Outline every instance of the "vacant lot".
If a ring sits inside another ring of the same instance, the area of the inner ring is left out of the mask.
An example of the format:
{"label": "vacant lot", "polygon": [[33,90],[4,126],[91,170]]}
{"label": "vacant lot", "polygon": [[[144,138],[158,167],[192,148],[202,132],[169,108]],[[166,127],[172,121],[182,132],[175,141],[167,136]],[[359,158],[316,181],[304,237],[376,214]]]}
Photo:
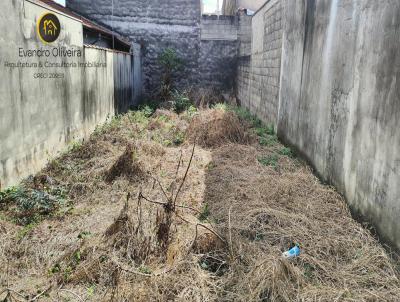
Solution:
{"label": "vacant lot", "polygon": [[[121,116],[98,128],[88,142],[72,144],[68,153],[51,161],[46,169],[17,186],[0,192],[0,300],[11,301],[350,301],[398,301],[400,294],[399,270],[388,253],[369,232],[353,219],[343,198],[332,188],[321,184],[309,167],[278,141],[272,128],[264,125],[244,110],[218,105],[213,109],[198,111],[192,107],[179,115],[165,110],[152,111],[148,108]],[[296,245],[301,249],[300,257],[284,260],[282,253]]]}

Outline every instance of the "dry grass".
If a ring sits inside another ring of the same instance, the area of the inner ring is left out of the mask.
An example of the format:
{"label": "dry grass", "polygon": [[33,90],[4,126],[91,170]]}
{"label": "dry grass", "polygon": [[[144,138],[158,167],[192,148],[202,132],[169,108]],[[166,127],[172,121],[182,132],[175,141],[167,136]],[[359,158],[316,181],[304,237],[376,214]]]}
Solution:
{"label": "dry grass", "polygon": [[246,129],[239,119],[233,112],[220,109],[207,109],[204,110],[193,118],[187,130],[187,138],[192,142],[196,140],[198,144],[204,147],[217,147],[229,143],[245,144],[250,142],[250,137],[246,130]]}
{"label": "dry grass", "polygon": [[[399,301],[400,285],[396,263],[374,237],[352,218],[344,199],[332,188],[322,185],[303,162],[295,158],[271,135],[263,137],[263,146],[255,142],[251,128],[232,112],[215,109],[201,111],[192,118],[187,114],[178,115],[165,111],[159,111],[149,119],[139,112],[128,114],[98,129],[88,142],[55,160],[35,178],[37,189],[45,186],[40,180],[46,178],[67,190],[69,203],[45,219],[27,227],[14,225],[6,211],[0,212],[0,301],[7,295],[23,302],[38,296],[39,301]],[[283,259],[280,254],[297,243],[302,251],[300,257],[290,260]],[[167,144],[180,132],[187,132],[183,144]],[[201,145],[196,148],[185,180],[185,173],[190,161],[194,138]],[[165,205],[177,195],[176,209],[167,211]]]}

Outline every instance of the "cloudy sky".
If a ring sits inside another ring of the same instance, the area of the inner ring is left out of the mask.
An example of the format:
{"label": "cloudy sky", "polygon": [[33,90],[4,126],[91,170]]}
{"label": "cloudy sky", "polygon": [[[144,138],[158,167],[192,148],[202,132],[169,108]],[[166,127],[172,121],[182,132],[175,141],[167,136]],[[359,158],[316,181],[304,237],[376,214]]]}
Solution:
{"label": "cloudy sky", "polygon": [[[204,12],[209,13],[215,12],[216,10],[217,4],[217,0],[203,0],[204,4]],[[57,2],[63,5],[65,5],[65,0],[54,0]],[[222,6],[222,4],[223,0],[220,0],[220,6]]]}

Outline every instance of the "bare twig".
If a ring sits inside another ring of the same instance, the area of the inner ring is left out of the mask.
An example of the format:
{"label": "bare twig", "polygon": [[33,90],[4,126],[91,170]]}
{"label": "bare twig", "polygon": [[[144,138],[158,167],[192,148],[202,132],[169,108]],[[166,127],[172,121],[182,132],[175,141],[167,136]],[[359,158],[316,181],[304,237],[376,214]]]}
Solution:
{"label": "bare twig", "polygon": [[84,299],[77,294],[70,290],[66,289],[59,289],[59,291],[64,291],[71,294],[77,298],[79,299],[77,300],[84,302]]}
{"label": "bare twig", "polygon": [[181,151],[180,149],[180,156],[177,167],[176,172],[176,176],[174,177],[177,177],[180,167],[182,159],[183,153],[182,149]]}
{"label": "bare twig", "polygon": [[187,220],[181,216],[179,214],[175,213],[176,216],[185,222],[191,224],[195,224],[196,228],[196,238],[197,236],[197,227],[200,226],[206,229],[212,233],[216,236],[226,245],[228,245],[227,241],[219,234],[217,232],[205,225],[200,223],[193,223]]}
{"label": "bare twig", "polygon": [[162,205],[162,206],[166,206],[168,204],[164,202],[155,201],[151,200],[148,198],[146,198],[140,191],[139,195],[139,199],[144,199],[144,200],[149,202],[152,203]]}
{"label": "bare twig", "polygon": [[183,186],[189,171],[194,154],[196,144],[196,140],[193,145],[193,147],[190,159],[184,176],[180,185],[177,191],[173,202],[173,206],[175,207],[176,203],[176,201],[181,190]]}
{"label": "bare twig", "polygon": [[31,302],[35,301],[50,290],[52,286],[50,284],[50,286],[40,293],[33,298],[28,301]]}
{"label": "bare twig", "polygon": [[229,248],[231,256],[232,258],[233,256],[233,252],[232,237],[231,220],[231,214],[232,204],[229,209],[228,216],[228,222],[229,238]]}
{"label": "bare twig", "polygon": [[151,176],[154,180],[159,186],[164,196],[166,197],[167,201],[170,201],[171,198],[169,197],[168,196],[163,187],[158,179],[152,176]]}

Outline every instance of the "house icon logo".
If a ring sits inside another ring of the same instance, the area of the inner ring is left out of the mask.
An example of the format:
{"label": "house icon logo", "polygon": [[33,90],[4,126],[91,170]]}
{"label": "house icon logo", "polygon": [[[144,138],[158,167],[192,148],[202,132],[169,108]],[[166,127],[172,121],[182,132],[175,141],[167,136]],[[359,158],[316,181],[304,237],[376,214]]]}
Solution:
{"label": "house icon logo", "polygon": [[61,28],[60,22],[58,18],[55,14],[51,13],[46,13],[38,20],[37,27],[37,32],[40,39],[45,43],[51,43],[55,41],[56,41],[60,34]]}

